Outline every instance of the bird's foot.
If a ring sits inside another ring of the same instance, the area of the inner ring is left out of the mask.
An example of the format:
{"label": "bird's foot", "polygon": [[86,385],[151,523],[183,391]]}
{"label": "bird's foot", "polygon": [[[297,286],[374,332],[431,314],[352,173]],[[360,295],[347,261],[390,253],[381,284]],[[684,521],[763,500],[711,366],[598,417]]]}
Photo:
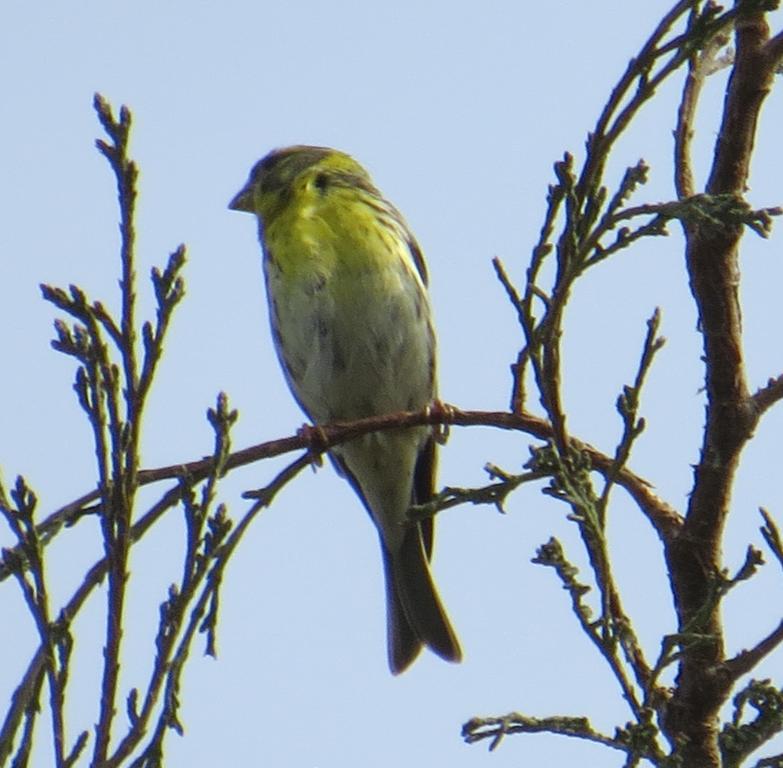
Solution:
{"label": "bird's foot", "polygon": [[[427,416],[435,421],[448,420],[452,419],[455,409],[450,405],[438,399],[434,399],[426,408]],[[446,444],[449,434],[449,427],[448,423],[435,423],[433,426],[433,434],[437,443],[442,444]]]}
{"label": "bird's foot", "polygon": [[297,431],[297,436],[303,438],[308,444],[308,450],[310,454],[311,465],[315,468],[322,466],[323,460],[323,454],[328,448],[328,439],[322,427],[317,425],[305,424]]}

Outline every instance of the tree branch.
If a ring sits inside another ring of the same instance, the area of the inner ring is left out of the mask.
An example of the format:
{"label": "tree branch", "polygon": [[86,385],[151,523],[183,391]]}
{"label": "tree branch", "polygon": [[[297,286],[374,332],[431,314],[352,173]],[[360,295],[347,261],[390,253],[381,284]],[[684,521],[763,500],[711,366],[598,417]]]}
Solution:
{"label": "tree branch", "polygon": [[[524,433],[542,440],[552,440],[552,426],[544,419],[528,413],[491,412],[463,410],[450,406],[442,410],[432,409],[415,412],[405,412],[319,427],[324,444],[314,445],[311,437],[303,431],[293,436],[261,443],[230,453],[225,462],[226,471],[297,450],[307,450],[318,456],[334,446],[368,433],[404,427],[424,425],[483,426]],[[616,474],[616,459],[576,438],[571,438],[573,450],[586,455],[596,470],[624,489],[638,505],[663,541],[675,536],[683,521],[677,510],[656,495],[650,482],[624,467]],[[41,541],[48,542],[60,531],[95,511],[93,504],[99,497],[99,490],[92,490],[54,512],[38,526]],[[138,471],[139,486],[188,476],[194,483],[207,477],[215,464],[212,456],[194,461]],[[3,558],[0,562],[0,581],[8,578],[25,558]]]}
{"label": "tree branch", "polygon": [[[719,673],[725,652],[720,617],[721,541],[738,459],[758,420],[758,410],[748,391],[743,356],[739,285],[738,245],[743,226],[732,220],[714,223],[685,220],[686,262],[704,344],[707,417],[701,454],[695,473],[684,527],[666,549],[681,634],[705,639],[685,645],[676,686],[664,724],[671,743],[679,745],[686,765],[718,766],[717,712],[729,693],[727,675]],[[775,75],[764,47],[769,31],[760,3],[741,0],[736,3],[736,57],[729,84],[712,167],[706,189],[707,195],[732,195],[740,199],[746,189],[759,112]]]}

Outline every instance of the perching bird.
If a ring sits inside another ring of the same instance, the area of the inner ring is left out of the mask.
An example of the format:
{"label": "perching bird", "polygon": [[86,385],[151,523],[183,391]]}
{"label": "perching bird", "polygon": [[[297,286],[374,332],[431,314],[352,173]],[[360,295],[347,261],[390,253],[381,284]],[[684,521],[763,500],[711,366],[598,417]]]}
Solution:
{"label": "perching bird", "polygon": [[[300,406],[316,425],[426,408],[436,397],[435,339],[426,287],[427,275],[423,255],[400,213],[381,195],[362,166],[345,153],[324,147],[295,146],[273,151],[254,166],[247,182],[228,207],[257,215],[273,339],[287,382]],[[397,675],[411,664],[424,644],[447,661],[460,661],[461,650],[430,575],[428,563],[433,547],[433,519],[412,523],[406,515],[411,504],[425,503],[433,496],[436,447],[431,427],[417,427],[370,434],[335,447],[329,452],[339,472],[346,477],[361,498],[379,532],[386,580],[388,654],[390,670]]]}

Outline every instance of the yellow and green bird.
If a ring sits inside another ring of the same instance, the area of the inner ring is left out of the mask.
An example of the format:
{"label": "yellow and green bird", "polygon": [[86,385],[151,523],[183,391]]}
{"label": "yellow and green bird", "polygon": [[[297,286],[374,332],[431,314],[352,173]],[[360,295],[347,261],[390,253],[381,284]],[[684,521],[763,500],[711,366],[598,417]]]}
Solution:
{"label": "yellow and green bird", "polygon": [[[421,250],[399,211],[382,196],[363,167],[345,153],[325,147],[295,146],[272,151],[253,167],[247,182],[228,207],[257,215],[273,340],[289,386],[302,409],[316,425],[426,408],[436,397],[436,346],[427,286],[427,273]],[[433,520],[410,522],[408,508],[433,498],[436,446],[432,428],[417,427],[370,434],[333,448],[330,454],[339,472],[347,478],[365,505],[379,533],[386,580],[389,667],[396,674],[408,668],[424,644],[447,661],[461,660],[460,646],[436,591],[428,566],[433,546]]]}

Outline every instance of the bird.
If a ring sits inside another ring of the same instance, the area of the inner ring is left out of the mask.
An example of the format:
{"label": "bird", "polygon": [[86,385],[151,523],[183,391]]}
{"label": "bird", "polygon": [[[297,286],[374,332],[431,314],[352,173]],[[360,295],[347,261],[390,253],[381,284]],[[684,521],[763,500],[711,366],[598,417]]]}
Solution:
{"label": "bird", "polygon": [[[436,341],[427,289],[428,277],[423,253],[400,212],[378,191],[366,169],[348,154],[327,147],[300,145],[273,150],[254,165],[245,184],[229,203],[229,209],[256,215],[273,342],[288,385],[296,401],[316,428],[326,424],[427,408],[437,402]],[[386,596],[388,665],[395,676],[408,668],[425,646],[448,662],[462,661],[461,648],[433,581],[429,565],[433,548],[434,519],[412,520],[407,513],[412,504],[428,503],[434,496],[437,440],[430,425],[375,432],[332,447],[328,454],[339,474],[346,478],[360,498],[378,532],[383,560]]]}

